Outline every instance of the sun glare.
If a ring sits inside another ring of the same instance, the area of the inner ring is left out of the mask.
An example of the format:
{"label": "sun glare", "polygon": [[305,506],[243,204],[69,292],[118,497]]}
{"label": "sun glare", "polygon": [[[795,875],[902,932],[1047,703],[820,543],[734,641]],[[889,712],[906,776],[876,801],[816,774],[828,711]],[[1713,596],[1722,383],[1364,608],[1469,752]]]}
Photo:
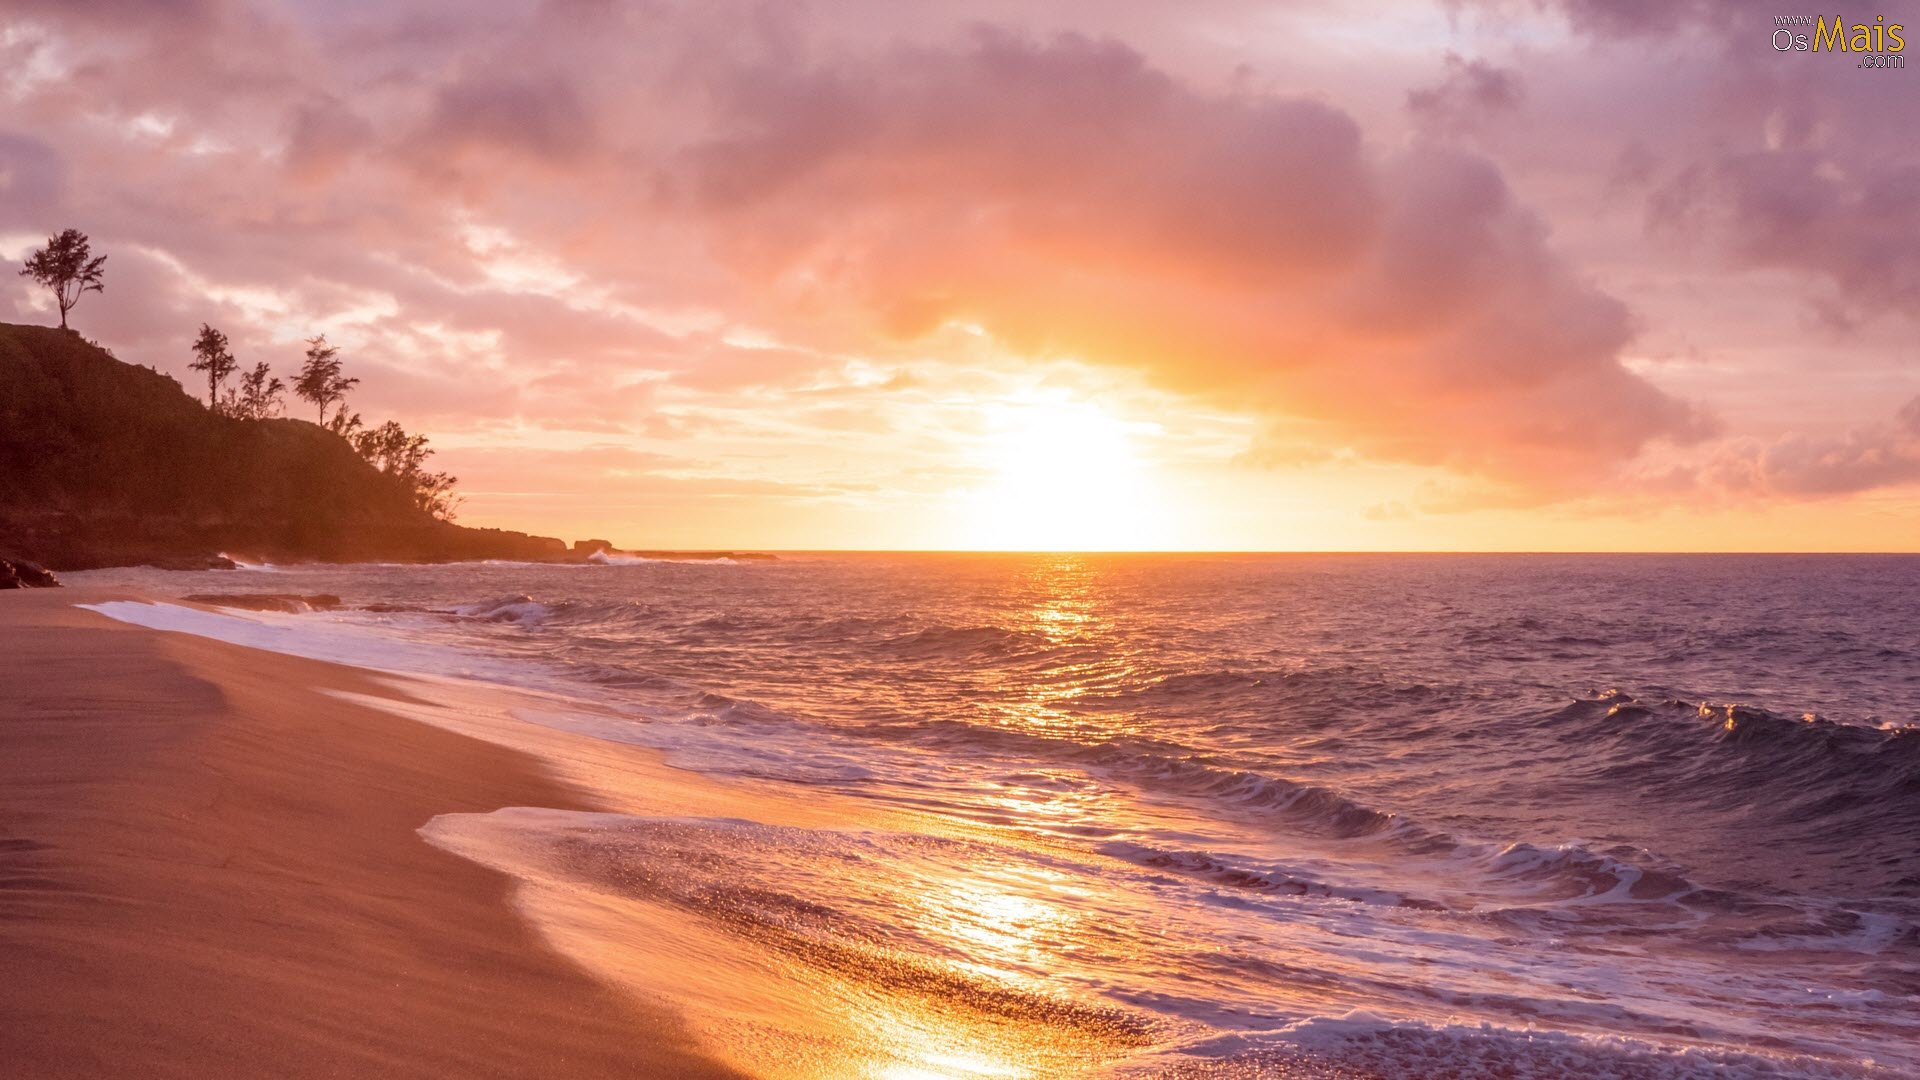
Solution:
{"label": "sun glare", "polygon": [[984,550],[1098,551],[1151,549],[1158,543],[1158,516],[1153,513],[1152,473],[1140,454],[1136,436],[1146,427],[1117,419],[1096,405],[1060,396],[998,404],[989,409],[985,461],[994,478],[970,493],[966,503],[968,546]]}

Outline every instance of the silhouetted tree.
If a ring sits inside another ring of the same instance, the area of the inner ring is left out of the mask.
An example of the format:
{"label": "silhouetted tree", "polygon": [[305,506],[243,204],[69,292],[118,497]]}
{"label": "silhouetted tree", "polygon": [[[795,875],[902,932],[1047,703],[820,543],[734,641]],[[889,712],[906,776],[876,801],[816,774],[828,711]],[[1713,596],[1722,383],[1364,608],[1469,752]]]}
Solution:
{"label": "silhouetted tree", "polygon": [[285,385],[279,378],[270,376],[268,364],[261,361],[250,371],[241,376],[239,390],[227,392],[224,411],[229,415],[248,420],[260,420],[279,416]]}
{"label": "silhouetted tree", "polygon": [[456,519],[459,506],[463,499],[454,489],[459,479],[448,472],[423,473],[413,477],[412,485],[416,505],[441,520],[450,522]]}
{"label": "silhouetted tree", "polygon": [[220,390],[226,379],[237,368],[237,362],[228,350],[228,339],[223,333],[204,323],[192,348],[197,359],[190,366],[191,370],[207,372],[209,384],[208,408],[217,413],[223,411]]}
{"label": "silhouetted tree", "polygon": [[[344,415],[344,401],[346,392],[359,383],[359,378],[343,377],[337,348],[327,344],[323,334],[309,340],[305,363],[294,383],[294,391],[301,397],[315,403],[318,408],[318,422],[345,436],[350,434]],[[341,402],[342,407],[332,426],[327,420],[328,407]],[[351,427],[358,428],[357,415]]]}
{"label": "silhouetted tree", "polygon": [[453,489],[458,479],[447,473],[425,471],[425,462],[433,453],[425,435],[409,435],[397,422],[387,421],[377,427],[361,431],[351,438],[356,452],[382,472],[403,484],[412,496],[416,506],[443,520],[453,520],[459,500]]}
{"label": "silhouetted tree", "polygon": [[431,451],[426,449],[426,438],[422,436],[409,436],[397,422],[390,420],[374,428],[360,432],[352,440],[356,451],[371,464],[388,474],[400,474],[417,470]]}
{"label": "silhouetted tree", "polygon": [[103,266],[108,256],[91,257],[89,237],[77,230],[69,228],[50,238],[46,246],[31,253],[20,273],[52,291],[59,308],[61,329],[67,329],[67,313],[86,291],[103,292]]}
{"label": "silhouetted tree", "polygon": [[343,406],[325,425],[327,430],[352,442],[363,427],[362,416],[356,412],[349,415]]}

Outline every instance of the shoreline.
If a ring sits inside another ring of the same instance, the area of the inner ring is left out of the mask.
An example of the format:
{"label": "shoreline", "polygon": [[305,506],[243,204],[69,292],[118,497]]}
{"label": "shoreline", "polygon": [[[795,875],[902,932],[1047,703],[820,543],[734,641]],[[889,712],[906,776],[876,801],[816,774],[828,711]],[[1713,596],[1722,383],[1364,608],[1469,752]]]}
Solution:
{"label": "shoreline", "polygon": [[394,681],[354,669],[130,626],[73,606],[128,595],[82,588],[11,593],[0,604],[0,651],[14,659],[0,676],[0,905],[0,951],[9,955],[9,979],[0,980],[0,1053],[19,1074],[38,1077],[272,1075],[413,1077],[739,1075],[697,1048],[677,1017],[618,994],[554,951],[513,908],[511,878],[428,845],[415,831],[434,816],[522,805],[593,811],[599,802],[528,755],[341,699],[339,693],[392,699]]}
{"label": "shoreline", "polygon": [[651,748],[585,735],[537,714],[594,714],[593,702],[518,685],[353,666],[127,622],[75,605],[130,601],[239,612],[85,584],[0,599],[0,649],[24,660],[0,677],[0,699],[14,703],[0,722],[0,882],[0,946],[27,976],[0,982],[0,1056],[38,1078],[122,1076],[641,1077],[1041,1076],[1104,1073],[1155,1042],[1139,1029],[1048,995],[1002,995],[888,954],[820,950],[804,937],[744,932],[708,894],[689,895],[572,863],[567,838],[604,829],[774,829],[831,839],[880,832],[959,835],[951,823],[779,783],[706,776],[671,767]]}

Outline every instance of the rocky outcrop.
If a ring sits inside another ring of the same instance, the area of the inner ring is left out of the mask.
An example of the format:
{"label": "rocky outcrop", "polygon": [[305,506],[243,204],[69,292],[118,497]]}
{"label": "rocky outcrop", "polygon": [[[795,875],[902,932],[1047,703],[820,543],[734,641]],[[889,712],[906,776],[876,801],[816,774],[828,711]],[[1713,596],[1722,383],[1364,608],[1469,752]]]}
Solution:
{"label": "rocky outcrop", "polygon": [[0,589],[59,587],[60,583],[54,574],[34,562],[8,555],[0,555]]}
{"label": "rocky outcrop", "polygon": [[260,611],[295,613],[330,610],[341,606],[341,597],[330,594],[300,594],[259,593],[255,594],[190,594],[183,597],[185,601],[223,607]]}

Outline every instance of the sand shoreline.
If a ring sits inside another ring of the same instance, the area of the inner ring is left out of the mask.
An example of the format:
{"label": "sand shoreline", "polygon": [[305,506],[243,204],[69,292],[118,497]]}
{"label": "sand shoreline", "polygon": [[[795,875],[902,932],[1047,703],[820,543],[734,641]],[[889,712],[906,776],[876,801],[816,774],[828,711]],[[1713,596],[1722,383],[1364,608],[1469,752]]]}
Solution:
{"label": "sand shoreline", "polygon": [[675,1017],[617,994],[553,951],[511,907],[511,879],[431,846],[415,831],[437,815],[528,805],[591,811],[600,805],[527,755],[341,699],[338,693],[392,696],[391,683],[348,668],[124,625],[73,605],[115,597],[97,590],[71,589],[0,596],[0,862],[0,950],[9,976],[0,982],[0,1055],[14,1075],[42,1077],[175,1076],[591,1077],[736,1075],[698,1051]]}
{"label": "sand shoreline", "polygon": [[[657,750],[587,733],[609,716],[588,698],[454,676],[392,673],[250,648],[260,624],[231,612],[201,624],[168,599],[151,629],[75,605],[146,599],[97,586],[0,595],[0,806],[0,1055],[16,1075],[39,1077],[652,1077],[1101,1076],[1183,1032],[1039,985],[1021,988],[871,942],[818,940],[727,908],[756,887],[727,873],[700,885],[698,864],[648,884],[644,852],[574,844],[574,837],[663,828],[683,838],[770,829],[825,850],[869,836],[993,840],[994,830],[795,785],[716,778],[668,767]],[[1351,1078],[1368,1074],[1289,1054],[1269,1075]]]}

